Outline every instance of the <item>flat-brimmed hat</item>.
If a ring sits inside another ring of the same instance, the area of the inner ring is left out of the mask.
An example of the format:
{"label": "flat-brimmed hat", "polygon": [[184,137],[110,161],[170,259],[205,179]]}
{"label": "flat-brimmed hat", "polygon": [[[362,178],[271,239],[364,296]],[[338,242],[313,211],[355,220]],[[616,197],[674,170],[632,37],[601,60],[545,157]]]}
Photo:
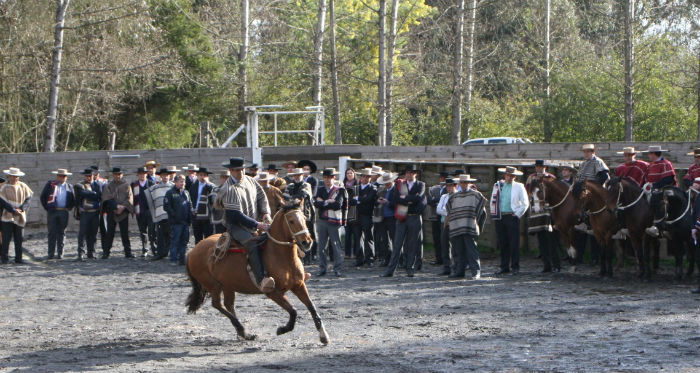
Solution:
{"label": "flat-brimmed hat", "polygon": [[272,175],[267,172],[261,172],[256,176],[253,178],[260,181],[267,181],[275,179],[274,175]]}
{"label": "flat-brimmed hat", "polygon": [[301,168],[297,167],[292,170],[292,172],[288,172],[287,175],[292,176],[296,175],[300,175],[304,173],[304,170]]}
{"label": "flat-brimmed hat", "polygon": [[247,168],[249,165],[246,164],[244,159],[242,158],[237,157],[233,157],[229,159],[228,163],[223,163],[221,167],[225,167],[229,169],[240,169]]}
{"label": "flat-brimmed hat", "polygon": [[136,171],[137,174],[142,173],[147,173],[146,167],[138,167]]}
{"label": "flat-brimmed hat", "polygon": [[451,177],[447,177],[445,180],[444,184],[447,185],[454,185],[458,183],[456,179]]}
{"label": "flat-brimmed hat", "polygon": [[50,173],[60,176],[69,176],[73,174],[69,172],[68,173],[67,169],[64,169],[60,168]]}
{"label": "flat-brimmed hat", "polygon": [[381,175],[383,174],[383,170],[381,166],[376,165],[372,165],[374,166],[371,166],[372,172],[375,175]]}
{"label": "flat-brimmed hat", "polygon": [[668,152],[668,150],[662,149],[662,147],[658,145],[650,145],[647,150],[641,151],[642,153],[659,152]]}
{"label": "flat-brimmed hat", "polygon": [[260,168],[258,167],[257,163],[253,163],[251,164],[246,168],[252,169],[256,169],[256,170]]}
{"label": "flat-brimmed hat", "polygon": [[578,172],[578,170],[571,164],[567,163],[563,163],[559,165],[559,168],[566,169],[568,169],[573,172]]}
{"label": "flat-brimmed hat", "polygon": [[594,145],[596,144],[584,144],[583,146],[582,144],[581,150],[583,151],[587,150],[594,151],[598,148]]}
{"label": "flat-brimmed hat", "polygon": [[398,177],[398,174],[390,172],[385,172],[375,181],[380,184],[384,184],[395,181]]}
{"label": "flat-brimmed hat", "polygon": [[287,161],[283,163],[282,162],[282,167],[286,167],[285,168],[289,165],[294,165],[292,166],[297,167],[297,161],[293,160],[289,160],[291,161]]}
{"label": "flat-brimmed hat", "polygon": [[441,171],[440,173],[439,171],[439,176],[445,178],[446,178],[450,176],[449,172],[445,171]]}
{"label": "flat-brimmed hat", "polygon": [[169,166],[160,168],[157,174],[161,174],[166,173],[170,174],[180,172],[180,170],[178,170],[176,166]]}
{"label": "flat-brimmed hat", "polygon": [[356,172],[357,174],[361,175],[370,176],[374,175],[374,174],[371,168],[364,168]]}
{"label": "flat-brimmed hat", "polygon": [[187,171],[192,171],[196,172],[198,170],[198,166],[195,164],[187,164],[187,166],[183,167],[182,166],[182,170]]}
{"label": "flat-brimmed hat", "polygon": [[407,165],[404,169],[405,172],[420,172],[419,168],[414,164],[412,165]]}
{"label": "flat-brimmed hat", "polygon": [[364,168],[372,168],[374,166],[373,162],[364,162],[363,167]]}
{"label": "flat-brimmed hat", "polygon": [[322,176],[334,176],[339,174],[335,168],[327,168],[322,170]]}
{"label": "flat-brimmed hat", "polygon": [[93,174],[97,174],[101,172],[102,172],[104,171],[98,168],[100,167],[92,165],[94,166],[90,166],[91,170],[92,170]]}
{"label": "flat-brimmed hat", "polygon": [[544,160],[536,160],[534,164],[534,166],[541,166],[545,167],[548,165],[546,165]]}
{"label": "flat-brimmed hat", "polygon": [[637,151],[636,151],[634,147],[623,147],[622,151],[619,151],[615,153],[621,155],[626,154],[635,154],[639,152]]}
{"label": "flat-brimmed hat", "polygon": [[520,176],[524,174],[516,168],[511,166],[507,166],[503,168],[499,168],[498,171],[502,173],[515,175],[516,176]]}
{"label": "flat-brimmed hat", "polygon": [[209,171],[208,170],[206,167],[200,167],[195,171],[198,173],[204,173],[209,174],[207,175],[214,173]]}
{"label": "flat-brimmed hat", "polygon": [[82,173],[81,171],[81,175],[87,176],[88,175],[92,175],[93,171],[91,168],[86,168],[88,169],[84,169]]}
{"label": "flat-brimmed hat", "polygon": [[230,171],[228,170],[221,170],[217,173],[219,177],[230,177]]}
{"label": "flat-brimmed hat", "polygon": [[462,174],[460,175],[459,176],[459,182],[475,182],[479,180],[474,178],[473,178],[469,175],[471,174]]}
{"label": "flat-brimmed hat", "polygon": [[25,173],[20,170],[19,168],[11,167],[8,169],[3,171],[6,175],[20,177],[25,176]]}
{"label": "flat-brimmed hat", "polygon": [[700,148],[695,148],[694,150],[688,153],[685,154],[687,155],[692,155],[696,157],[700,156]]}
{"label": "flat-brimmed hat", "polygon": [[154,160],[149,160],[151,161],[146,161],[143,167],[145,168],[150,167],[158,168],[161,165]]}
{"label": "flat-brimmed hat", "polygon": [[269,171],[271,170],[278,171],[281,169],[279,168],[277,168],[275,164],[269,164],[267,168],[265,169]]}
{"label": "flat-brimmed hat", "polygon": [[461,169],[456,169],[458,170],[454,170],[452,174],[453,176],[457,177],[461,174],[464,174],[465,172],[465,170]]}
{"label": "flat-brimmed hat", "polygon": [[115,174],[122,174],[124,173],[121,167],[113,167],[110,172],[110,173]]}
{"label": "flat-brimmed hat", "polygon": [[297,163],[297,167],[302,168],[303,170],[304,166],[309,166],[310,168],[310,173],[316,173],[317,169],[317,165],[312,161],[308,160],[301,160]]}

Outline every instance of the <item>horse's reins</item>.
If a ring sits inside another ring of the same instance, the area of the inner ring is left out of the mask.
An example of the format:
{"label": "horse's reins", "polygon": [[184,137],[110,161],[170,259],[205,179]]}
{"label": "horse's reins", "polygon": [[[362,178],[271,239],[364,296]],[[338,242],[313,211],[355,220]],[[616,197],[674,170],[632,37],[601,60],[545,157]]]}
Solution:
{"label": "horse's reins", "polygon": [[[690,208],[690,193],[688,190],[687,194],[688,194],[686,210],[685,208],[684,212],[675,219],[666,222],[666,224],[671,225],[677,222],[683,218],[688,212]],[[665,218],[668,217],[668,214],[667,209],[665,204]],[[667,201],[667,199],[665,196],[665,200]]]}
{"label": "horse's reins", "polygon": [[616,205],[618,210],[620,210],[624,211],[624,210],[633,206],[638,203],[641,199],[646,193],[643,188],[640,192],[639,196],[631,203],[625,206],[621,206],[620,203],[620,199],[623,192],[623,187],[622,180],[620,180],[619,185],[618,195]]}
{"label": "horse's reins", "polygon": [[[274,238],[268,230],[267,236],[270,240],[275,243],[281,245],[292,246],[296,243],[293,241],[281,241]],[[302,230],[295,233],[291,228],[287,219],[284,219],[287,226],[292,235],[293,238],[297,236],[302,234],[309,233],[308,228]],[[290,214],[301,213],[297,210],[293,210],[284,214],[285,217]],[[281,212],[279,209],[275,216]]]}
{"label": "horse's reins", "polygon": [[[573,185],[571,185],[564,196],[561,201],[554,205],[548,207],[552,210],[560,206],[565,202],[573,187]],[[543,180],[542,185],[543,194],[543,198],[546,202],[546,183],[545,185]]]}

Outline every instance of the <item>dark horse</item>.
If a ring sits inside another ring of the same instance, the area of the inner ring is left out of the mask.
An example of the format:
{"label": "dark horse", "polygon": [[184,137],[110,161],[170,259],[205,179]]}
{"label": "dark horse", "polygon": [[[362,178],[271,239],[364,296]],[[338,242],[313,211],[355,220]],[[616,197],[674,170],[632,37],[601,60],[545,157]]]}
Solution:
{"label": "dark horse", "polygon": [[600,266],[601,264],[600,275],[612,277],[613,273],[612,264],[612,259],[614,255],[614,249],[612,237],[618,229],[618,225],[615,211],[608,206],[607,199],[607,192],[603,187],[596,183],[591,181],[584,181],[575,183],[572,194],[580,201],[579,205],[581,209],[587,209],[590,222],[596,240],[601,248]]}
{"label": "dark horse", "polygon": [[676,187],[667,187],[652,193],[651,204],[653,215],[655,225],[660,228],[661,233],[667,238],[667,245],[669,252],[673,251],[675,258],[675,274],[677,279],[681,279],[683,275],[682,263],[684,253],[688,252],[689,261],[688,276],[692,274],[694,266],[694,246],[691,231],[693,227],[693,219],[688,195]]}
{"label": "dark horse", "polygon": [[[651,279],[650,252],[652,247],[658,248],[656,241],[644,231],[653,224],[653,217],[649,203],[643,190],[637,183],[630,179],[614,177],[607,183],[608,201],[608,205],[610,209],[615,210],[621,215],[626,229],[637,259],[639,268],[639,277],[647,279]],[[658,261],[658,249],[655,256]],[[620,256],[618,260],[622,261],[624,257]]]}
{"label": "dark horse", "polygon": [[[329,340],[325,328],[309,295],[305,283],[305,272],[298,253],[303,248],[304,255],[312,245],[312,239],[306,226],[304,214],[300,209],[301,201],[296,199],[288,203],[277,212],[268,232],[268,240],[262,255],[266,270],[275,281],[275,289],[266,295],[289,313],[289,319],[286,325],[277,329],[278,335],[293,331],[298,314],[284,293],[291,290],[310,312],[323,344],[327,344]],[[213,235],[201,241],[187,253],[187,270],[192,286],[192,291],[187,300],[188,313],[194,313],[201,307],[207,293],[211,296],[213,307],[229,318],[236,330],[239,338],[248,340],[255,339],[254,335],[247,334],[235,314],[234,303],[236,293],[253,294],[262,294],[260,290],[254,283],[247,269],[247,258],[240,245],[232,250],[225,250],[220,255],[215,254],[216,243],[221,235]],[[224,306],[220,303],[223,292]]]}
{"label": "dark horse", "polygon": [[530,193],[535,203],[540,200],[544,200],[551,211],[553,222],[567,246],[567,252],[571,258],[576,258],[576,251],[574,243],[575,232],[574,227],[577,222],[576,217],[579,210],[577,201],[573,197],[571,193],[571,187],[562,181],[550,176],[543,176],[533,179],[529,186]]}

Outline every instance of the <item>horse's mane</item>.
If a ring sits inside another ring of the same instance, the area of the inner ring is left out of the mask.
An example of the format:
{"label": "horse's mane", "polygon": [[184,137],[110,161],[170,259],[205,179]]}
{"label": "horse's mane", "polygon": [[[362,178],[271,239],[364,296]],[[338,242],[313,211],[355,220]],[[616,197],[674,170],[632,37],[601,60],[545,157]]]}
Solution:
{"label": "horse's mane", "polygon": [[583,182],[581,181],[576,181],[573,185],[572,193],[575,198],[580,198],[584,188],[583,187]]}
{"label": "horse's mane", "polygon": [[301,199],[295,198],[293,199],[287,200],[285,204],[282,206],[282,210],[286,212],[291,210],[298,209],[301,207]]}
{"label": "horse's mane", "polygon": [[632,186],[636,189],[641,189],[635,180],[632,179],[628,177],[622,177],[614,176],[608,181],[607,185],[611,188],[612,188],[622,183],[623,180],[628,182],[628,184]]}

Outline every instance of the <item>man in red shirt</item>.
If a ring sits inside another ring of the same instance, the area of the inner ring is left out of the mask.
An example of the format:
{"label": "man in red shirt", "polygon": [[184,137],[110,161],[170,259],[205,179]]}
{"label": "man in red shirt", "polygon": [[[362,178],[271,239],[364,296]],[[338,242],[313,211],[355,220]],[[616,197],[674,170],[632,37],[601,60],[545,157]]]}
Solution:
{"label": "man in red shirt", "polygon": [[615,168],[615,175],[620,178],[628,178],[635,181],[641,188],[645,181],[644,175],[645,176],[649,165],[647,162],[636,159],[636,153],[634,147],[624,147],[622,152],[617,152],[617,154],[623,154],[625,161]]}
{"label": "man in red shirt", "polygon": [[645,151],[642,153],[647,153],[650,161],[645,177],[646,181],[652,183],[653,189],[659,189],[668,186],[677,186],[675,170],[671,162],[662,157],[662,153],[668,150],[661,150],[661,146],[652,145]]}
{"label": "man in red shirt", "polygon": [[686,174],[683,179],[683,182],[686,187],[689,188],[691,187],[695,178],[700,177],[700,148],[696,148],[691,152],[690,152],[685,155],[694,155],[694,163],[689,168]]}

